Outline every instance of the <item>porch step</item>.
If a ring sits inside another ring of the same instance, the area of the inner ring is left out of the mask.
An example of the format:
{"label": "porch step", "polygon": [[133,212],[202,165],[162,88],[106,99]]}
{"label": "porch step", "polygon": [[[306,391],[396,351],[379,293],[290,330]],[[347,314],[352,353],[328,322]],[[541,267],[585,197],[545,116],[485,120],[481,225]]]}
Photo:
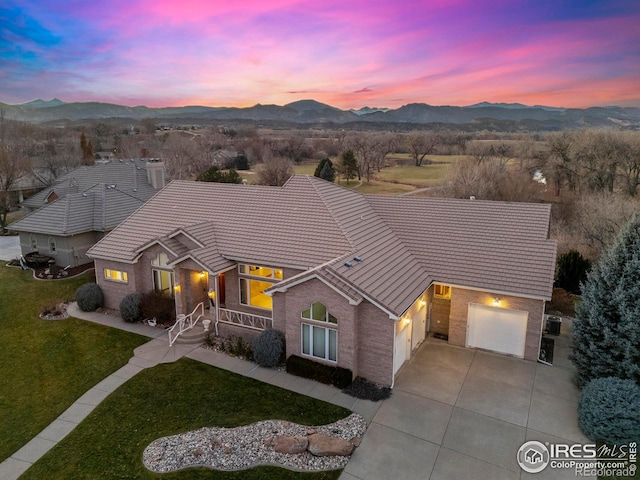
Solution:
{"label": "porch step", "polygon": [[174,343],[183,344],[198,344],[202,343],[206,340],[207,334],[202,326],[203,325],[198,324],[192,329],[185,332],[176,339]]}

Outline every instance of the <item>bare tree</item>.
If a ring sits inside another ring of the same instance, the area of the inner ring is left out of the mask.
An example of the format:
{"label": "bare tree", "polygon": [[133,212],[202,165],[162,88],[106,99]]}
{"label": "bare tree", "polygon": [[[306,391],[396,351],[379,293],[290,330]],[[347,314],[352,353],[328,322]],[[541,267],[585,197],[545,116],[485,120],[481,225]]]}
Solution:
{"label": "bare tree", "polygon": [[270,152],[265,152],[263,155],[264,160],[262,164],[257,167],[257,180],[259,184],[265,185],[280,186],[284,185],[289,178],[293,175],[293,168],[292,163],[288,158],[278,155],[271,155]]}
{"label": "bare tree", "polygon": [[[441,142],[440,135],[435,132],[417,132],[409,135],[407,138],[407,146],[416,166],[421,166],[425,161],[426,156],[434,154],[437,147]],[[427,159],[426,164],[432,163]]]}
{"label": "bare tree", "polygon": [[4,141],[0,148],[0,231],[4,232],[7,224],[7,215],[11,209],[12,205],[12,197],[11,193],[16,183],[31,171],[31,162],[16,145],[6,141]]}
{"label": "bare tree", "polygon": [[619,167],[619,174],[623,182],[625,191],[629,196],[634,197],[637,195],[640,184],[640,132],[629,132],[621,132],[621,140],[626,145],[622,152],[618,165]]}

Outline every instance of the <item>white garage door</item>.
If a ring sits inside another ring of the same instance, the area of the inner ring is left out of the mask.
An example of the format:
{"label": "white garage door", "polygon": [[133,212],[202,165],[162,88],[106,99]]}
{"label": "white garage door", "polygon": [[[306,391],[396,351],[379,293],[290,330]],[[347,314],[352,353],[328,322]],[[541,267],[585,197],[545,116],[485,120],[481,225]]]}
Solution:
{"label": "white garage door", "polygon": [[492,307],[476,304],[469,304],[467,331],[467,346],[473,347],[524,357],[525,342],[528,312],[524,311]]}
{"label": "white garage door", "polygon": [[409,357],[411,349],[411,344],[410,329],[408,324],[402,331],[396,334],[395,339],[394,357],[393,362],[394,376],[400,368]]}

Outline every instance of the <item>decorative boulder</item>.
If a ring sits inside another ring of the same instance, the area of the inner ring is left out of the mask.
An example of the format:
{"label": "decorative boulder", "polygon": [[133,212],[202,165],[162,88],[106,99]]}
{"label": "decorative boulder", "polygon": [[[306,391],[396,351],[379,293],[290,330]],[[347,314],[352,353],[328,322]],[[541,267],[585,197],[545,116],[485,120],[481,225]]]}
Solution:
{"label": "decorative boulder", "polygon": [[313,456],[350,456],[354,449],[354,445],[347,440],[337,437],[333,437],[321,434],[314,434],[307,437],[309,444],[307,449]]}
{"label": "decorative boulder", "polygon": [[274,448],[275,452],[285,454],[299,454],[303,453],[307,450],[308,446],[308,441],[307,437],[301,436],[280,436],[275,439],[274,444]]}

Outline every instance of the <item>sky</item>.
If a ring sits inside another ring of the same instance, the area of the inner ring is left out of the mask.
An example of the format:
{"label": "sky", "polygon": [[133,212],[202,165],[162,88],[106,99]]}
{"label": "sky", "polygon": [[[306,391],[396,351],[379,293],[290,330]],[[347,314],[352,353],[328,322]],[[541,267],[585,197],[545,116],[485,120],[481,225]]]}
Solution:
{"label": "sky", "polygon": [[640,0],[235,0],[6,0],[0,3],[0,101],[10,104],[55,97],[65,101],[94,101],[153,107],[195,105],[247,107],[258,103],[283,105],[300,99],[312,99],[344,109],[368,106],[394,108],[411,103],[464,106],[484,101],[571,107],[615,105],[640,107]]}

